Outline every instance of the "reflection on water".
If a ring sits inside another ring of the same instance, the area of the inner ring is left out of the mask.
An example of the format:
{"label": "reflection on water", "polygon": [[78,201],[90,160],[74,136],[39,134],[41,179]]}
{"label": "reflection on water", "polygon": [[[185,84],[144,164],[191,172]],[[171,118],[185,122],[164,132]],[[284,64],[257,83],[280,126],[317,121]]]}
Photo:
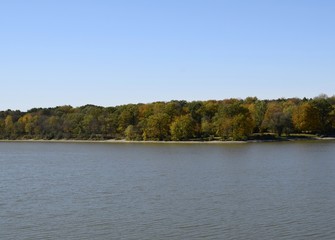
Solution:
{"label": "reflection on water", "polygon": [[335,142],[294,143],[220,144],[216,145],[198,144],[150,144],[20,143],[0,143],[0,239],[254,239],[335,239]]}

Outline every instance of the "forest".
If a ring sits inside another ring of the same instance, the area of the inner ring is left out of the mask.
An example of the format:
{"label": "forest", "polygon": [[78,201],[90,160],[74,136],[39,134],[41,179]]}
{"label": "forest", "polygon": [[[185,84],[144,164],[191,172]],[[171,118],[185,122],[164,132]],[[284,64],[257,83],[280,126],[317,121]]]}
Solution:
{"label": "forest", "polygon": [[68,105],[51,108],[34,108],[24,112],[17,110],[0,111],[0,139],[7,140],[42,139],[61,139],[94,140],[120,139],[144,141],[152,140],[157,141],[182,141],[241,140],[289,137],[294,135],[313,134],[319,136],[335,136],[335,96],[329,97],[324,94],[314,98],[284,98],[273,100],[260,100],[256,97],[249,97],[245,99],[233,99],[198,101],[186,101],[174,100],[167,102],[160,102],[132,104],[110,107],[104,107],[92,105],[87,105],[79,107],[73,107]]}

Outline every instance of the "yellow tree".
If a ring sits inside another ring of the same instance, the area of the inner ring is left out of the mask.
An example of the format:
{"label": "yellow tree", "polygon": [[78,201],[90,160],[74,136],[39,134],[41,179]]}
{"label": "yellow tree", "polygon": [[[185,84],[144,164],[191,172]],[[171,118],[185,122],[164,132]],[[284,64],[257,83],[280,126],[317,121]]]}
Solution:
{"label": "yellow tree", "polygon": [[5,131],[8,137],[14,132],[14,125],[13,120],[11,115],[7,115],[5,119]]}
{"label": "yellow tree", "polygon": [[294,110],[293,115],[292,117],[294,126],[297,130],[307,132],[317,132],[320,127],[320,120],[317,108],[312,105],[312,104],[308,102],[304,102],[303,104],[299,105],[295,111]]}
{"label": "yellow tree", "polygon": [[30,134],[31,136],[32,132],[32,120],[33,118],[31,114],[29,113],[26,114],[19,118],[17,122],[21,129],[20,130],[26,134]]}

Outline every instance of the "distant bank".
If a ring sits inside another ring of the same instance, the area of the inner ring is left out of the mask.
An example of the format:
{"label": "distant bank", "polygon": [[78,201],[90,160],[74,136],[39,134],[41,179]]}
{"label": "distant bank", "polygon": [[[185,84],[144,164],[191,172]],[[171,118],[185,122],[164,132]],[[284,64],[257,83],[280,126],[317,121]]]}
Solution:
{"label": "distant bank", "polygon": [[162,102],[130,104],[111,107],[103,107],[91,105],[86,105],[81,107],[61,106],[50,108],[35,108],[25,112],[9,110],[0,111],[0,139],[19,140],[30,139],[63,140],[61,139],[105,141],[111,139],[125,139],[129,141],[167,141],[186,142],[193,141],[197,142],[230,141],[279,141],[305,139],[312,139],[335,136],[335,96],[331,97],[321,95],[312,99],[304,99],[295,98],[268,100],[260,100],[254,96],[244,99],[233,99],[198,101],[191,102],[175,100],[167,102]]}

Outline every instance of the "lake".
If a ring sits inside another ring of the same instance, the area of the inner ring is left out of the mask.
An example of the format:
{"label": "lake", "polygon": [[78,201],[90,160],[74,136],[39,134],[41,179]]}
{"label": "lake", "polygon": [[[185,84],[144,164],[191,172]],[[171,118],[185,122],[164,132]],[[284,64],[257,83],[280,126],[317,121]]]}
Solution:
{"label": "lake", "polygon": [[255,143],[239,144],[178,144],[106,143],[0,142],[0,240],[40,239],[142,239],[223,239],[227,240],[240,239],[302,239],[335,239],[335,141],[314,141],[308,142]]}

